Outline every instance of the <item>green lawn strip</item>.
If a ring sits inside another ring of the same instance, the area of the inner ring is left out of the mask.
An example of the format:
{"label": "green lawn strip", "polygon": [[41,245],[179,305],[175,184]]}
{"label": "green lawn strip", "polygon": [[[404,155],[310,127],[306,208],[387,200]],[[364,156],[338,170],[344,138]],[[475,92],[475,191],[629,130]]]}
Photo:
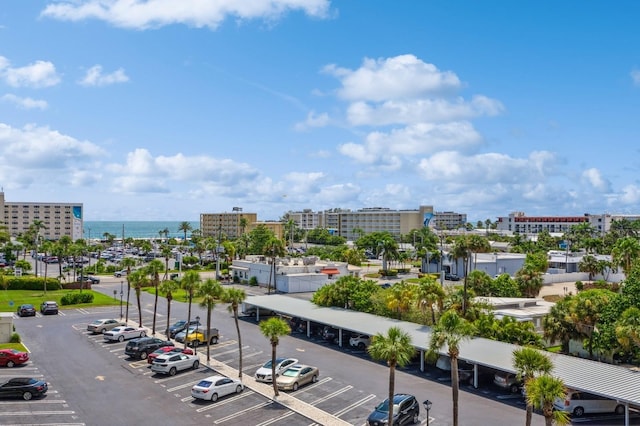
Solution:
{"label": "green lawn strip", "polygon": [[[68,293],[79,293],[81,290],[50,290],[46,292],[33,290],[0,290],[0,312],[15,312],[20,304],[31,304],[38,309],[41,303],[45,301],[57,301],[60,310],[66,309],[81,308],[100,306],[108,306],[119,305],[120,301],[102,293],[90,290],[83,290],[84,293],[91,293],[94,297],[93,303],[86,304],[64,305],[61,304],[61,298]],[[13,302],[12,307],[9,302]]]}
{"label": "green lawn strip", "polygon": [[21,343],[0,343],[0,349],[14,349],[23,352],[28,352],[27,348]]}

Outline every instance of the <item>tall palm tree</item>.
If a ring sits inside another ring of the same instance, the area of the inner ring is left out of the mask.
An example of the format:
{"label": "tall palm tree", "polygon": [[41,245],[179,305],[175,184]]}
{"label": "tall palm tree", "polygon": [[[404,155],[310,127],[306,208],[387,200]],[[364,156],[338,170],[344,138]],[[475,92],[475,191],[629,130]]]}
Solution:
{"label": "tall palm tree", "polygon": [[[191,320],[192,304],[194,294],[197,290],[201,282],[201,278],[198,272],[194,270],[188,270],[184,275],[181,280],[181,286],[185,291],[187,295],[188,303],[188,309],[187,324],[189,324]],[[186,342],[185,345],[186,348]]]}
{"label": "tall palm tree", "polygon": [[416,301],[418,308],[422,311],[425,324],[427,323],[426,310],[428,308],[431,314],[431,324],[436,324],[436,318],[434,304],[436,305],[439,313],[441,313],[443,309],[443,302],[446,296],[445,292],[440,283],[436,282],[433,278],[422,278],[419,283],[416,294]]}
{"label": "tall palm tree", "polygon": [[636,237],[624,237],[617,240],[611,252],[613,263],[617,266],[621,266],[624,272],[627,276],[630,274],[634,261],[640,257],[640,243]]}
{"label": "tall palm tree", "polygon": [[157,306],[158,304],[158,295],[160,280],[160,273],[164,270],[164,266],[160,260],[154,259],[146,266],[145,271],[151,278],[152,285],[153,285],[155,290],[154,307],[152,327],[152,335],[155,335],[156,329]]}
{"label": "tall palm tree", "polygon": [[[524,347],[513,351],[513,364],[518,377],[526,385],[529,381],[542,374],[549,374],[553,368],[552,360],[542,352],[536,349],[528,347]],[[526,426],[531,426],[533,411],[533,406],[527,400],[526,409]]]}
{"label": "tall palm tree", "polygon": [[190,223],[186,221],[182,221],[184,222],[181,222],[178,228],[178,231],[180,231],[184,233],[184,242],[188,241],[187,240],[187,232],[192,230],[192,227]]}
{"label": "tall palm tree", "polygon": [[170,339],[170,334],[169,329],[171,322],[170,323],[171,309],[171,303],[173,299],[173,293],[177,291],[179,287],[179,285],[176,281],[172,280],[166,280],[161,283],[160,287],[160,291],[164,294],[167,301],[167,321],[165,333],[167,339]]}
{"label": "tall palm tree", "polygon": [[447,352],[450,358],[451,368],[452,393],[453,407],[453,426],[458,426],[458,408],[459,390],[458,365],[459,347],[461,342],[471,337],[474,330],[473,326],[453,310],[449,310],[442,315],[435,326],[432,329],[431,339],[429,345],[431,352],[437,352],[447,345]]}
{"label": "tall palm tree", "polygon": [[409,362],[416,352],[415,348],[412,344],[411,338],[408,333],[404,332],[398,327],[392,327],[388,329],[386,336],[379,332],[373,337],[372,341],[367,350],[373,359],[386,361],[389,368],[388,398],[389,404],[389,409],[388,424],[393,425],[393,399],[395,391],[395,372],[396,366],[403,367]]}
{"label": "tall palm tree", "polygon": [[273,284],[274,289],[276,286],[275,279],[276,277],[275,272],[276,270],[275,265],[277,257],[282,256],[286,253],[283,241],[274,236],[267,240],[264,249],[264,254],[272,257],[272,266],[268,283],[268,294],[270,294],[272,286],[271,283],[272,277],[274,281]]}
{"label": "tall palm tree", "polygon": [[275,371],[276,361],[276,352],[280,337],[290,334],[291,329],[288,323],[279,317],[272,317],[267,320],[261,321],[259,325],[260,330],[265,337],[268,338],[271,344],[272,352],[272,360],[271,364],[272,368],[272,374],[271,374],[274,393],[274,397],[279,395],[277,384]]}
{"label": "tall palm tree", "polygon": [[564,384],[561,379],[548,375],[542,375],[532,379],[525,384],[525,388],[527,403],[535,408],[541,409],[544,417],[546,426],[552,426],[553,424],[564,425],[569,424],[569,417],[566,411],[553,410],[554,402],[557,398],[564,399],[566,396],[566,390]]}
{"label": "tall palm tree", "polygon": [[126,305],[126,309],[125,322],[128,322],[129,316],[130,293],[131,287],[131,282],[130,278],[131,272],[131,268],[135,266],[137,263],[135,259],[130,257],[124,257],[121,263],[122,267],[127,269],[127,288]]}
{"label": "tall palm tree", "polygon": [[462,259],[463,261],[464,276],[463,279],[463,292],[462,311],[462,315],[465,316],[466,314],[468,302],[468,296],[467,292],[468,286],[467,282],[468,270],[468,266],[470,257],[470,253],[469,239],[464,235],[459,237],[455,241],[454,246],[452,250],[452,254],[455,259]]}
{"label": "tall palm tree", "polygon": [[142,327],[142,317],[141,300],[141,296],[142,288],[148,284],[148,279],[144,271],[140,270],[141,271],[135,271],[127,276],[129,281],[133,287],[136,295],[138,310],[139,323],[139,327]]}
{"label": "tall palm tree", "polygon": [[[197,288],[197,296],[203,298],[199,306],[207,309],[207,313],[206,332],[204,334],[207,341],[207,361],[210,361],[210,346],[211,340],[209,335],[209,331],[211,328],[211,314],[216,302],[222,297],[223,289],[218,281],[211,279],[207,279]],[[197,341],[193,343],[197,346]]]}
{"label": "tall palm tree", "polygon": [[238,307],[246,298],[246,292],[242,289],[231,287],[227,287],[223,293],[222,299],[225,303],[229,303],[228,310],[233,313],[237,333],[239,354],[239,364],[238,377],[242,380],[242,368],[243,362],[242,343],[238,317]]}
{"label": "tall palm tree", "polygon": [[165,273],[163,279],[163,280],[167,280],[168,279],[169,267],[169,260],[172,254],[171,247],[167,244],[162,244],[160,249],[161,255],[164,258],[165,262]]}

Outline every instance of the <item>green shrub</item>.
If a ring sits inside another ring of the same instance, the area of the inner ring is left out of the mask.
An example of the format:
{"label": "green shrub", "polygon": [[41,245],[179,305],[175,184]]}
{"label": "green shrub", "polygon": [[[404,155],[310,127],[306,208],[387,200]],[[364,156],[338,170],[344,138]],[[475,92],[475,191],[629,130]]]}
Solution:
{"label": "green shrub", "polygon": [[10,343],[21,343],[21,338],[19,334],[14,332],[14,334],[13,332],[10,339]]}
{"label": "green shrub", "polygon": [[258,282],[257,277],[253,276],[249,279],[249,285],[254,286],[258,286]]}
{"label": "green shrub", "polygon": [[580,291],[582,291],[584,289],[584,285],[582,281],[576,281],[575,285],[577,290]]}
{"label": "green shrub", "polygon": [[[4,284],[8,290],[33,290],[38,291],[44,289],[44,284],[45,280],[43,277],[27,276],[18,277],[12,276],[4,276]],[[51,291],[55,290],[59,290],[62,288],[60,282],[54,278],[46,278],[46,288]]]}
{"label": "green shrub", "polygon": [[90,293],[68,293],[61,297],[61,305],[69,305],[80,304],[93,303],[94,295]]}

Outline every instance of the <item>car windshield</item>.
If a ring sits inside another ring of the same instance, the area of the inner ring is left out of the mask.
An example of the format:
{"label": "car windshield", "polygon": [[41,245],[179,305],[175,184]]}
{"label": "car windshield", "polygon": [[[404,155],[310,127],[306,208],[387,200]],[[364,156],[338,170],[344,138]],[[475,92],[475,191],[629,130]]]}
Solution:
{"label": "car windshield", "polygon": [[[387,399],[380,404],[376,407],[376,411],[387,413],[389,412],[389,403]],[[399,411],[399,406],[398,404],[394,404],[393,409],[394,414],[398,413]]]}
{"label": "car windshield", "polygon": [[98,325],[103,323],[103,320],[96,320],[92,322],[92,324],[97,325]]}
{"label": "car windshield", "polygon": [[176,322],[173,326],[177,328],[180,327],[184,326],[186,322],[187,321],[180,321]]}
{"label": "car windshield", "polygon": [[289,369],[287,370],[280,375],[288,377],[293,377],[297,376],[300,370],[298,369]]}

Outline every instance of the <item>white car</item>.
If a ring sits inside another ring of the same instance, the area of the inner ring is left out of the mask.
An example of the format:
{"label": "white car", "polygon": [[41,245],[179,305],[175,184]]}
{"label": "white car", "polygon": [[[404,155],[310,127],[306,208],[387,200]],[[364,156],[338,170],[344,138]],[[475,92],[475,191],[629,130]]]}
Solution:
{"label": "white car", "polygon": [[146,331],[144,328],[125,326],[119,326],[121,327],[116,327],[109,331],[103,334],[104,340],[109,341],[117,341],[122,342],[125,340],[146,336]]}
{"label": "white car", "polygon": [[218,375],[213,375],[202,380],[192,387],[191,394],[193,398],[213,401],[213,402],[217,401],[219,397],[234,393],[240,393],[243,391],[244,387],[239,379],[233,379]]}
{"label": "white car", "polygon": [[350,346],[355,347],[361,350],[365,349],[370,345],[371,341],[371,337],[367,335],[362,334],[358,334],[352,336],[349,341]]}
{"label": "white car", "polygon": [[151,370],[155,373],[166,374],[173,376],[179,371],[185,370],[190,368],[197,369],[199,366],[199,359],[198,355],[193,355],[182,353],[169,353],[157,356],[151,365]]}
{"label": "white car", "polygon": [[[265,382],[269,383],[272,382],[272,360],[269,360],[264,364],[255,372],[254,376],[257,381],[261,382]],[[276,376],[280,374],[283,371],[289,366],[298,362],[298,359],[288,358],[276,358],[275,369]]]}

